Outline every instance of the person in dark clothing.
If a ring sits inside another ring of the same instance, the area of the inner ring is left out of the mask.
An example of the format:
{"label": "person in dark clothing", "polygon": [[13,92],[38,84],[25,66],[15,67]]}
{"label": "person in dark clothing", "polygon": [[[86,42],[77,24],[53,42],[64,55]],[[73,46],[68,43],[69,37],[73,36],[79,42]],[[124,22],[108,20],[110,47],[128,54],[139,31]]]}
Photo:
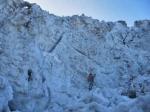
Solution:
{"label": "person in dark clothing", "polygon": [[32,79],[32,70],[30,68],[28,71],[28,81],[31,81]]}
{"label": "person in dark clothing", "polygon": [[95,75],[91,73],[90,72],[87,78],[87,80],[89,84],[89,91],[92,90],[92,89],[94,82]]}

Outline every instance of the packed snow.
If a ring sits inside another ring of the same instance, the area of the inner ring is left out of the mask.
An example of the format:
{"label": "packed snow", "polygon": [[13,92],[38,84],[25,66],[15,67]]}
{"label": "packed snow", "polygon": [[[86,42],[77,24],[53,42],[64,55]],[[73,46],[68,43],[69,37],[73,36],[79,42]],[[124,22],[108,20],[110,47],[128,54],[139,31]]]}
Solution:
{"label": "packed snow", "polygon": [[[110,22],[100,21],[84,15],[79,16],[75,15],[71,17],[59,17],[42,10],[38,5],[29,3],[21,0],[0,0],[0,112],[150,112],[150,34],[150,20],[135,21],[134,27],[128,27],[125,21]],[[93,89],[89,91],[88,86],[87,77],[90,72],[96,74]],[[33,73],[28,73],[30,69]]]}

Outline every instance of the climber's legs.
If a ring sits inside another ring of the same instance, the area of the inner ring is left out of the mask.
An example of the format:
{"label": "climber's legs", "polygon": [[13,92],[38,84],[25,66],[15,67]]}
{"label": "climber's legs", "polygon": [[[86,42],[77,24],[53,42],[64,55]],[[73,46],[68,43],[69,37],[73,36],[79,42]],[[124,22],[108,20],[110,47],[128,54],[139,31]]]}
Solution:
{"label": "climber's legs", "polygon": [[90,82],[89,85],[89,91],[92,90],[93,84],[93,82]]}

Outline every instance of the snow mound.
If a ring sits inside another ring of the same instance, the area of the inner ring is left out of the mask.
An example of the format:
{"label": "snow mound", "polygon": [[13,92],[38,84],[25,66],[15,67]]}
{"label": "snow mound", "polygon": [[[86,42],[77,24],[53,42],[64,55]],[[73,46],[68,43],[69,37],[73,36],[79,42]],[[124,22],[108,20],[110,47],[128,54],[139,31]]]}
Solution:
{"label": "snow mound", "polygon": [[123,103],[124,104],[119,104],[115,111],[113,112],[149,112],[150,108],[150,104],[149,106],[150,102],[150,95],[148,95],[140,97],[133,102],[127,103],[129,104],[125,104]]}

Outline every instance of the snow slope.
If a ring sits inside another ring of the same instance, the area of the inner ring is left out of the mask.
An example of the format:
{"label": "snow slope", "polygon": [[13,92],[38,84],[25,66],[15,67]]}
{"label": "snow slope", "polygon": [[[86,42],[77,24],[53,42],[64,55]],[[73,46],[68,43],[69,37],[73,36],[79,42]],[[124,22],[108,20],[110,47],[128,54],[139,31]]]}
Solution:
{"label": "snow slope", "polygon": [[[0,112],[20,111],[21,112],[149,112],[150,108],[150,82],[150,20],[136,21],[134,27],[128,27],[124,21],[110,22],[99,21],[83,15],[79,16],[76,15],[71,17],[59,17],[42,10],[38,5],[25,2],[21,0],[0,0],[0,70]],[[86,79],[89,72],[94,72],[96,75],[93,91],[89,91]],[[128,95],[131,90],[136,92],[137,97],[133,99],[129,98]],[[28,81],[28,69],[32,69],[33,73],[32,80]]]}

